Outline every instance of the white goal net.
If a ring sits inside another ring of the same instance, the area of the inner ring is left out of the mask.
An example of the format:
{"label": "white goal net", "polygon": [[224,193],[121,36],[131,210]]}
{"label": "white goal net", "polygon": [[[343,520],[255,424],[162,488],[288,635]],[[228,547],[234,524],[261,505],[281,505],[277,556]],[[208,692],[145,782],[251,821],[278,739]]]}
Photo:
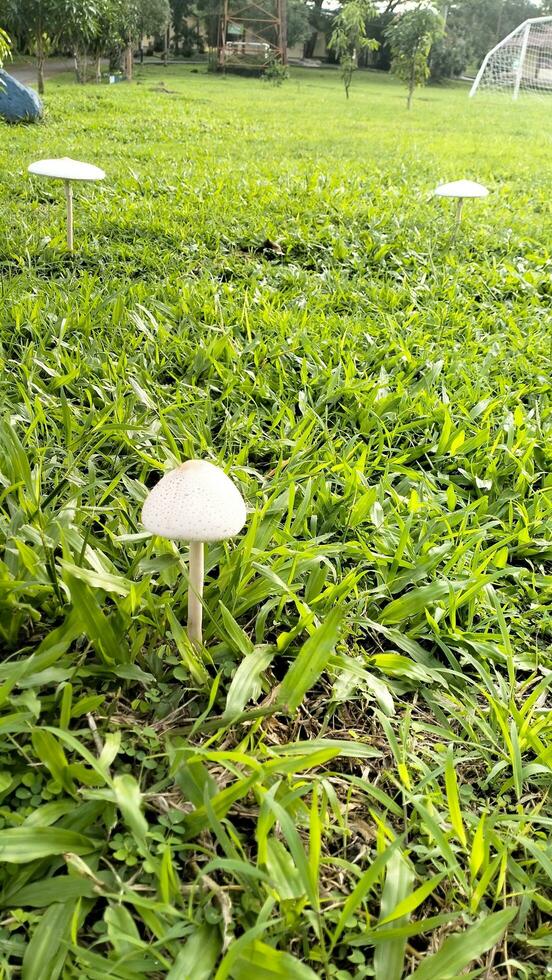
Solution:
{"label": "white goal net", "polygon": [[470,97],[482,90],[502,91],[516,98],[523,92],[536,92],[543,93],[552,92],[552,16],[528,19],[495,46],[485,57],[470,91]]}

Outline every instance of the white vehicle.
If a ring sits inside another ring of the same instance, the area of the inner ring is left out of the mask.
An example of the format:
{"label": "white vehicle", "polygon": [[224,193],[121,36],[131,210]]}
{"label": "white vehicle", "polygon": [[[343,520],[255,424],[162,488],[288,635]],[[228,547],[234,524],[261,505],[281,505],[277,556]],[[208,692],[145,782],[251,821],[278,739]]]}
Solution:
{"label": "white vehicle", "polygon": [[264,60],[268,60],[270,49],[270,44],[245,40],[241,41],[227,41],[225,45],[225,54],[228,56],[239,56],[243,57],[252,56]]}

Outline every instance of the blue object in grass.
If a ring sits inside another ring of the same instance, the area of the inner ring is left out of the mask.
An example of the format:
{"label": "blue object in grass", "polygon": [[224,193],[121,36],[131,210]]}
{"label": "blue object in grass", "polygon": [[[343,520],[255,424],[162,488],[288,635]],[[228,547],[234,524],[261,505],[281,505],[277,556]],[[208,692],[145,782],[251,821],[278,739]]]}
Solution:
{"label": "blue object in grass", "polygon": [[43,109],[41,100],[35,92],[21,83],[0,68],[0,116],[10,123],[37,121],[41,117]]}

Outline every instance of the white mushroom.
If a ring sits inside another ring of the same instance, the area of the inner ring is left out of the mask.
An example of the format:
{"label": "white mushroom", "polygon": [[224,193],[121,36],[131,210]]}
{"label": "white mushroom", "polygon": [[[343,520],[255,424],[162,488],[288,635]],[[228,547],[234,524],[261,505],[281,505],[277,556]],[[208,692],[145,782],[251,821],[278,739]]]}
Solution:
{"label": "white mushroom", "polygon": [[434,192],[435,196],[455,198],[457,199],[456,223],[459,224],[461,220],[463,203],[466,198],[483,198],[489,195],[489,190],[479,183],[463,179],[438,186]]}
{"label": "white mushroom", "polygon": [[56,179],[64,180],[67,205],[67,242],[69,250],[73,252],[73,206],[72,181],[93,181],[105,179],[105,172],[96,166],[71,159],[67,158],[41,160],[31,164],[28,168],[29,173]]}
{"label": "white mushroom", "polygon": [[202,644],[202,602],[204,575],[204,543],[223,540],[238,533],[245,524],[246,510],[244,501],[238,489],[226,474],[218,467],[207,461],[194,459],[165,474],[149,493],[144,503],[142,513],[142,523],[151,533],[173,540],[189,541],[188,635],[193,644]]}

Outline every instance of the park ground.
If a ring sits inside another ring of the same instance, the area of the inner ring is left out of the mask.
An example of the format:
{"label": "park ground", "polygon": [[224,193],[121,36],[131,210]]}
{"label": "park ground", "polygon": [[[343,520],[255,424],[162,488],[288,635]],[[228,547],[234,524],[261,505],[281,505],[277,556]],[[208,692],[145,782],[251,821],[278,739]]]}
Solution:
{"label": "park ground", "polygon": [[[181,67],[138,71],[135,83],[79,87],[68,74],[48,80],[43,123],[1,130],[5,147],[0,173],[1,358],[0,485],[0,683],[0,977],[97,978],[399,980],[447,980],[459,976],[532,980],[546,975],[551,943],[550,674],[552,518],[550,451],[552,140],[547,101],[468,96],[464,85],[423,89],[407,113],[404,90],[392,79],[359,72],[347,101],[337,72],[294,70],[283,87]],[[194,455],[219,461],[240,485],[250,510],[240,539],[208,551],[204,649],[199,654],[186,641],[186,551],[143,533],[140,506],[161,472]],[[68,155],[104,167],[107,180],[75,190],[75,255],[65,252],[63,188],[27,174],[30,161]],[[455,230],[453,203],[432,198],[436,184],[466,176],[490,187],[487,200],[467,202],[462,226]]]}

